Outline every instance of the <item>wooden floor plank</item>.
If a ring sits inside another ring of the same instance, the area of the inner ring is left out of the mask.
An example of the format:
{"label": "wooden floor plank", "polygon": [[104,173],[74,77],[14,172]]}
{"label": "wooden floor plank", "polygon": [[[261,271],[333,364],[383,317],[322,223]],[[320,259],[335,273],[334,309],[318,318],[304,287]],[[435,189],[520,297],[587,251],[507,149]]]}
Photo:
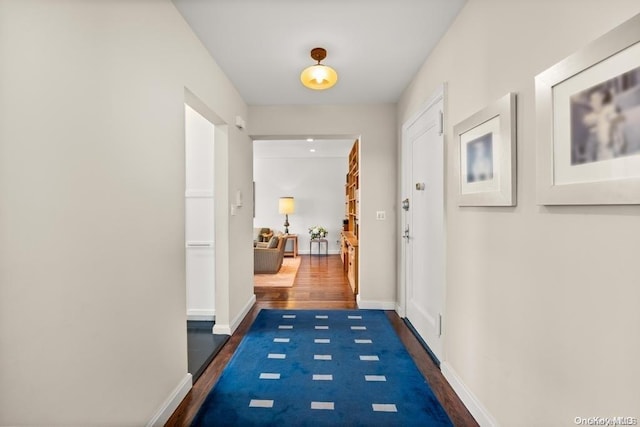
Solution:
{"label": "wooden floor plank", "polygon": [[[356,309],[357,305],[343,269],[341,259],[337,254],[327,256],[302,256],[302,261],[293,288],[255,288],[256,303],[229,340],[207,368],[169,420],[166,426],[189,426],[206,397],[217,381],[221,373],[262,308],[303,309]],[[392,324],[420,371],[426,378],[437,397],[452,420],[455,426],[474,426],[478,425],[447,382],[419,342],[398,315],[393,310],[386,313]]]}

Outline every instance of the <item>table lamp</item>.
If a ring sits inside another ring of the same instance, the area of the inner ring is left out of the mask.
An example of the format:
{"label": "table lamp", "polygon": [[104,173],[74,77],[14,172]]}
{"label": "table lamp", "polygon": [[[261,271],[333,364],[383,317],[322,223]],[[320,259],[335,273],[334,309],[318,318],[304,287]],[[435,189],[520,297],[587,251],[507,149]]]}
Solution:
{"label": "table lamp", "polygon": [[281,197],[279,200],[279,214],[285,214],[285,220],[284,224],[285,228],[285,234],[289,233],[288,226],[289,228],[288,214],[294,213],[295,209],[294,197]]}

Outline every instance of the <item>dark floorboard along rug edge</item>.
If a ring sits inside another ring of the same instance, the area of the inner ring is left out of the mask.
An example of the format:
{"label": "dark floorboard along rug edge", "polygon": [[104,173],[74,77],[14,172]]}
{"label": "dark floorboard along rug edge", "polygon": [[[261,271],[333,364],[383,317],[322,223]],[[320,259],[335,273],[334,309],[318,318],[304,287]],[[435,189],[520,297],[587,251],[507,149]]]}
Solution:
{"label": "dark floorboard along rug edge", "polygon": [[[421,379],[428,390],[428,393],[421,397],[435,399],[436,412],[441,412],[445,417],[447,422],[451,425],[451,420],[442,406],[437,400],[429,384],[419,371],[408,350],[394,329],[390,320],[384,310],[341,309],[297,309],[275,308],[264,308],[260,309],[245,336],[232,356],[229,362],[221,375],[221,379],[227,369],[231,364],[239,353],[240,348],[244,346],[248,338],[252,333],[263,316],[267,316],[271,314],[285,313],[289,314],[302,313],[307,314],[311,312],[326,314],[336,313],[337,314],[343,314],[352,312],[360,314],[370,312],[376,312],[380,319],[383,319],[384,326],[396,342],[402,351],[402,356],[408,360],[413,367],[413,375],[417,374],[417,378]],[[202,422],[207,404],[219,384],[215,385],[208,395],[193,421],[192,426],[201,426],[214,425]],[[254,425],[273,425],[265,421]],[[317,424],[313,420],[309,420],[309,425]],[[442,420],[436,422],[440,425],[444,425]],[[379,424],[382,425],[394,425],[394,422],[387,424]],[[296,419],[297,424],[301,419]],[[234,424],[223,424],[226,425],[236,425]],[[355,425],[362,425],[357,423]]]}

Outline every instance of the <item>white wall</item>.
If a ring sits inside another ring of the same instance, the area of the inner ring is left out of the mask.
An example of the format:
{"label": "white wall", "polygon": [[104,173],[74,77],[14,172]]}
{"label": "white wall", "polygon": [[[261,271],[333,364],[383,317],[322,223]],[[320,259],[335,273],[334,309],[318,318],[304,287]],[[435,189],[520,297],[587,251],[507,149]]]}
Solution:
{"label": "white wall", "polygon": [[185,194],[185,231],[187,320],[215,320],[215,199],[214,195],[215,129],[213,124],[190,106],[185,104],[185,167],[186,171]]}
{"label": "white wall", "polygon": [[[0,5],[0,225],[0,425],[144,425],[187,376],[185,306],[184,203],[184,107],[186,87],[224,122],[233,122],[235,115],[247,116],[247,106],[172,5],[167,1],[120,2],[1,0]],[[253,296],[251,265],[251,209],[240,209],[237,216],[228,217],[229,188],[251,194],[252,156],[250,138],[233,126],[219,130],[227,141],[216,147],[216,190],[224,213],[216,213],[216,222],[227,236],[225,244],[216,244],[228,260],[215,271],[224,278],[224,310],[216,310],[217,317],[229,324]]]}
{"label": "white wall", "polygon": [[[444,370],[456,374],[501,426],[571,426],[576,416],[640,416],[640,311],[637,306],[640,296],[638,254],[640,250],[640,207],[540,207],[535,201],[535,111],[534,76],[639,12],[638,0],[568,0],[548,1],[470,0],[405,92],[398,105],[398,129],[441,82],[448,82],[446,118],[447,159],[447,274]],[[454,125],[511,90],[518,93],[518,206],[513,208],[458,208],[452,146]]]}
{"label": "white wall", "polygon": [[[278,214],[278,199],[282,196],[293,196],[295,200],[295,213],[289,216],[289,233],[298,234],[299,253],[308,255],[310,238],[307,228],[317,225],[327,227],[328,235],[329,253],[340,254],[339,237],[345,215],[345,179],[348,168],[348,157],[326,157],[312,158],[254,158],[254,176],[256,192],[256,216],[254,220],[254,227],[267,227],[284,232],[284,215]],[[317,245],[313,245],[313,254],[317,253]]]}
{"label": "white wall", "polygon": [[[249,112],[249,130],[254,139],[273,139],[313,135],[319,138],[323,135],[340,136],[347,138],[360,137],[360,227],[359,251],[360,258],[359,295],[360,307],[394,309],[396,297],[396,248],[394,243],[398,238],[395,225],[397,170],[396,106],[392,104],[373,104],[369,105],[303,106],[251,106]],[[376,221],[376,211],[386,211],[386,221]]]}

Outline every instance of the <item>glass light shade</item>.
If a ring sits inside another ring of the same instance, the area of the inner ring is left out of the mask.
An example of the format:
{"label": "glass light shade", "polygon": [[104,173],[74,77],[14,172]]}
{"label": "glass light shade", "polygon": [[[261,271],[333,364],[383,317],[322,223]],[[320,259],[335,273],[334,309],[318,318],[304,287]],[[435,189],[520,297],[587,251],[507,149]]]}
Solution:
{"label": "glass light shade", "polygon": [[319,64],[305,68],[302,72],[300,78],[303,85],[311,89],[318,90],[322,90],[330,88],[335,85],[338,79],[337,72],[332,68],[328,66]]}
{"label": "glass light shade", "polygon": [[295,209],[294,197],[281,197],[279,200],[279,213],[282,214],[290,214],[294,213]]}

